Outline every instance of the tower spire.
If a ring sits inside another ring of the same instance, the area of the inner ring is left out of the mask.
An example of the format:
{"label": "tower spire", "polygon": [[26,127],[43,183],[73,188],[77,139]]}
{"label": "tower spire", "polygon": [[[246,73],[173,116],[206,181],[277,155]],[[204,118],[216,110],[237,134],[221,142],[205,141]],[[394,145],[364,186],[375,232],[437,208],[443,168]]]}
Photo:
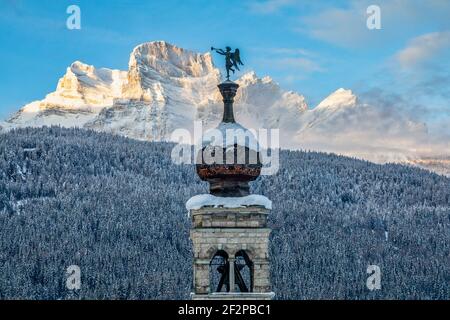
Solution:
{"label": "tower spire", "polygon": [[224,106],[224,110],[222,122],[229,123],[235,123],[233,105],[235,96],[239,87],[239,85],[238,84],[231,81],[227,81],[218,85],[218,87],[220,91],[223,98]]}

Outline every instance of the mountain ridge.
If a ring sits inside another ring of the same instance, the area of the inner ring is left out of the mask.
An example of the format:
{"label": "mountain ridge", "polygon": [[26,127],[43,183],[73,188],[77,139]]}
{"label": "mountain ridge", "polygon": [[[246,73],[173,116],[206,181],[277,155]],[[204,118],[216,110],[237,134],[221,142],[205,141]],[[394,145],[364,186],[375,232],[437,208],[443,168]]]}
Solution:
{"label": "mountain ridge", "polygon": [[[82,127],[121,135],[141,140],[170,141],[171,134],[175,129],[183,128],[193,132],[193,121],[202,120],[206,128],[214,127],[222,118],[222,98],[216,86],[221,80],[220,70],[214,65],[211,53],[199,53],[181,48],[163,41],[154,41],[137,45],[131,52],[127,71],[96,67],[79,61],[74,61],[59,81],[55,91],[46,95],[44,99],[27,104],[1,125],[5,131],[16,127],[55,125],[66,127]],[[258,77],[254,71],[248,71],[235,80],[240,86],[235,101],[235,119],[247,128],[280,128],[281,148],[326,151],[363,158],[375,162],[404,162],[420,160],[423,156],[429,157],[430,141],[425,124],[417,123],[399,111],[368,104],[361,100],[352,90],[340,88],[330,94],[313,108],[309,107],[304,96],[298,92],[285,90],[269,76]],[[434,150],[445,150],[446,146],[438,145]]]}

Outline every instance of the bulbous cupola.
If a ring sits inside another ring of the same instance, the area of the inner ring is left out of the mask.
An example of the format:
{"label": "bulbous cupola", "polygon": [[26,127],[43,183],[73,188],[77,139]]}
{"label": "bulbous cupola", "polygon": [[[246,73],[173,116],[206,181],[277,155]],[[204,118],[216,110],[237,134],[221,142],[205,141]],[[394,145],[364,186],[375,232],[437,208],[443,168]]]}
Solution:
{"label": "bulbous cupola", "polygon": [[239,87],[237,83],[228,80],[218,85],[218,87],[223,97],[224,107],[223,119],[216,129],[207,130],[202,138],[202,147],[197,156],[197,173],[202,180],[209,182],[211,195],[226,197],[240,197],[249,195],[249,182],[254,180],[260,175],[262,166],[259,150],[259,145],[253,133],[239,124],[235,122],[233,108],[234,98]]}

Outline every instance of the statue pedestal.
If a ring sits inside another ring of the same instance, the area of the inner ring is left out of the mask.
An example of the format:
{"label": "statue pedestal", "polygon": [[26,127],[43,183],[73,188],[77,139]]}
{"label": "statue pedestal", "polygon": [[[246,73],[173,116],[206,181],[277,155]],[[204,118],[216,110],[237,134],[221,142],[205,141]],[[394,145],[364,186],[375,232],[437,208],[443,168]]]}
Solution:
{"label": "statue pedestal", "polygon": [[194,291],[190,296],[195,300],[271,300],[275,294],[271,292],[268,248],[270,231],[267,225],[267,218],[270,211],[264,207],[255,205],[239,208],[216,208],[208,206],[190,210],[192,225],[190,236],[193,244],[194,258]]}

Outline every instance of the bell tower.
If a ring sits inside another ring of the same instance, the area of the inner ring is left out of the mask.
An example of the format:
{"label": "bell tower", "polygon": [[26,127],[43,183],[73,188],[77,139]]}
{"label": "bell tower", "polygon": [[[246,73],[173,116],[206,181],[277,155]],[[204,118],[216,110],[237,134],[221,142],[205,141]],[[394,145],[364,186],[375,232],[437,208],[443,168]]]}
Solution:
{"label": "bell tower", "polygon": [[192,222],[190,235],[194,254],[192,299],[197,300],[268,300],[274,297],[270,283],[269,252],[269,241],[270,229],[267,223],[272,203],[264,196],[251,194],[248,183],[260,176],[262,165],[260,159],[259,146],[254,135],[235,121],[233,111],[233,104],[239,85],[228,80],[218,85],[223,98],[224,106],[223,120],[216,129],[212,129],[203,136],[201,152],[197,155],[197,173],[202,180],[209,182],[211,193],[193,196],[186,204]]}

